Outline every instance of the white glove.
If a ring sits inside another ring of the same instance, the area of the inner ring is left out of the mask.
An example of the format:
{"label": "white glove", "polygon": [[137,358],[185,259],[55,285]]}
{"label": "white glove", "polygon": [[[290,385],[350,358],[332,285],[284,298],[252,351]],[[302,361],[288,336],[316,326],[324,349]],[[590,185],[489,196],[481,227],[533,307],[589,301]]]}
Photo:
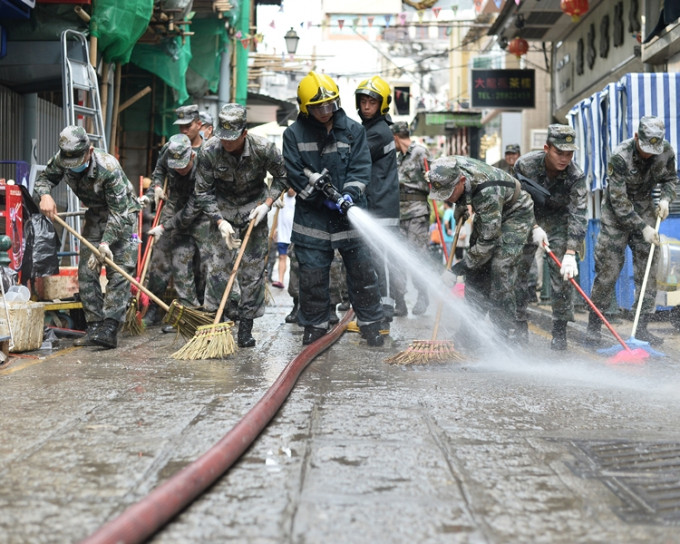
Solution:
{"label": "white glove", "polygon": [[167,198],[161,186],[155,186],[154,189],[154,199],[157,207],[160,201],[161,200],[166,200]]}
{"label": "white glove", "polygon": [[218,228],[229,250],[238,249],[241,245],[241,240],[237,238],[235,232],[233,228],[229,222],[223,219],[219,224]]}
{"label": "white glove", "polygon": [[255,207],[250,213],[248,219],[250,220],[255,219],[254,226],[258,225],[264,218],[266,218],[268,213],[270,209],[266,202]]}
{"label": "white glove", "polygon": [[144,207],[148,206],[150,204],[150,200],[148,196],[144,195],[138,199],[141,206]]}
{"label": "white glove", "polygon": [[96,272],[100,270],[102,266],[104,257],[113,260],[113,255],[109,247],[108,243],[102,242],[99,246],[99,251],[102,257],[102,260],[93,252],[89,258],[87,265],[89,269]]}
{"label": "white glove", "polygon": [[99,251],[102,257],[102,259],[108,258],[109,260],[113,261],[113,254],[109,247],[108,243],[103,242],[99,244]]}
{"label": "white glove", "polygon": [[159,225],[155,227],[154,227],[148,231],[147,235],[154,237],[155,241],[158,241],[162,235],[163,235],[165,230],[163,226],[164,225]]}
{"label": "white glove", "polygon": [[656,212],[657,216],[663,221],[668,217],[669,213],[669,201],[665,199],[660,199]]}
{"label": "white glove", "polygon": [[578,274],[578,269],[575,257],[575,255],[571,254],[565,254],[562,261],[562,266],[560,272],[565,282],[577,276]]}
{"label": "white glove", "polygon": [[284,202],[282,198],[279,198],[273,201],[273,207],[278,208],[283,208],[284,206]]}
{"label": "white glove", "polygon": [[660,242],[659,235],[657,231],[651,226],[647,225],[642,231],[642,234],[645,241],[650,244],[654,244],[658,246]]}
{"label": "white glove", "polygon": [[532,235],[532,239],[534,244],[547,251],[549,250],[549,242],[548,237],[546,233],[540,226],[533,227]]}
{"label": "white glove", "polygon": [[87,267],[91,270],[95,272],[96,272],[100,271],[102,266],[99,260],[96,255],[92,253],[89,258],[87,263]]}

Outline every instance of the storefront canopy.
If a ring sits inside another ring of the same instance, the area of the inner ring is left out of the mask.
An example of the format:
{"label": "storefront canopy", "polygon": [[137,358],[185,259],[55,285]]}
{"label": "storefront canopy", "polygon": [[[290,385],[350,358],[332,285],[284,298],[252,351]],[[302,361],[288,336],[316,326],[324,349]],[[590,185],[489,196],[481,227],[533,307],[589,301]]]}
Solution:
{"label": "storefront canopy", "polygon": [[587,181],[592,191],[603,189],[606,185],[606,175],[608,158],[615,147],[624,140],[633,137],[636,131],[641,117],[651,115],[660,117],[664,120],[666,131],[666,138],[677,152],[680,141],[680,112],[678,104],[678,91],[680,91],[680,74],[670,73],[630,73],[617,82],[608,84],[603,90],[576,104],[568,114],[569,124],[576,130],[580,148],[577,159],[587,176]]}

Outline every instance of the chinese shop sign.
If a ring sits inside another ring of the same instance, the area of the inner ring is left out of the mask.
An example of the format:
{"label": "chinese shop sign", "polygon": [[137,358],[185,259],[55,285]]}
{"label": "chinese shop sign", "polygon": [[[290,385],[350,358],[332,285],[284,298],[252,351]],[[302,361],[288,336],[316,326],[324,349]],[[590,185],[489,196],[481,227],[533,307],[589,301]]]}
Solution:
{"label": "chinese shop sign", "polygon": [[472,69],[471,74],[471,106],[477,108],[511,108],[518,109],[535,107],[535,70],[488,70]]}

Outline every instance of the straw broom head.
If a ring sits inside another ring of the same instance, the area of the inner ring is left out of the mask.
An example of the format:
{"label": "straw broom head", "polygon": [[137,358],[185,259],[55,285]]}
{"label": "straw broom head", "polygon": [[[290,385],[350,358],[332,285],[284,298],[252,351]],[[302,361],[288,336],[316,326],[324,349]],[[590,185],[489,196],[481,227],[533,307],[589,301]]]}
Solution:
{"label": "straw broom head", "polygon": [[446,340],[416,340],[405,350],[385,360],[389,364],[411,365],[414,364],[426,364],[433,361],[461,361],[464,359],[460,353],[454,349],[453,342]]}
{"label": "straw broom head", "polygon": [[193,360],[211,358],[225,358],[235,352],[235,344],[231,331],[233,321],[220,322],[239,267],[252,231],[255,224],[255,217],[250,222],[235,261],[218,309],[212,324],[206,325],[198,328],[195,335],[179,350],[171,356],[176,359]]}
{"label": "straw broom head", "polygon": [[186,339],[190,339],[195,335],[198,328],[202,326],[210,325],[214,319],[214,314],[196,309],[188,308],[180,304],[177,300],[173,300],[166,314],[163,319],[163,322],[175,327],[179,333]]}
{"label": "straw broom head", "polygon": [[139,336],[144,332],[145,326],[141,318],[141,314],[138,310],[137,297],[132,297],[127,309],[125,321],[123,326],[123,330],[133,336]]}

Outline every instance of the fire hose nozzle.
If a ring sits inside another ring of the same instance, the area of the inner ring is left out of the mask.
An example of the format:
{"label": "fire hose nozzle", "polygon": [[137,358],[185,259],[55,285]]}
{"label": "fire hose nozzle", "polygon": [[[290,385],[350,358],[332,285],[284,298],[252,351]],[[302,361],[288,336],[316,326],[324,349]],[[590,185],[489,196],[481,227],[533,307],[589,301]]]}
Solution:
{"label": "fire hose nozzle", "polygon": [[327,199],[335,203],[341,213],[347,213],[347,210],[354,204],[350,197],[342,194],[333,186],[332,179],[328,170],[324,168],[314,183],[315,188],[324,194]]}

